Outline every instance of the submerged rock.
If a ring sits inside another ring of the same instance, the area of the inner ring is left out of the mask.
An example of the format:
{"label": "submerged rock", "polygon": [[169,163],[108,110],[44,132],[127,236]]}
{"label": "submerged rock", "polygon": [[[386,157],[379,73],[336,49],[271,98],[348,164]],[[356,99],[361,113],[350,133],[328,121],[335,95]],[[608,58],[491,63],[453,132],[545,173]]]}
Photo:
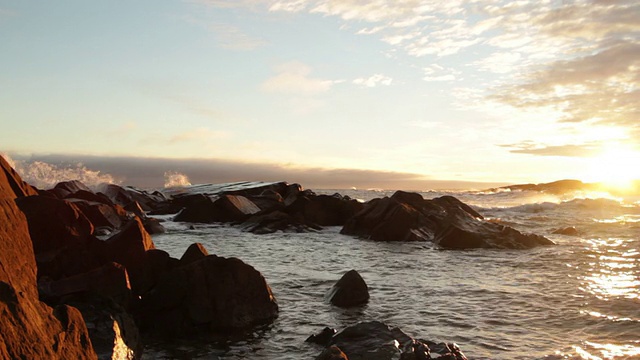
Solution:
{"label": "submerged rock", "polygon": [[579,236],[581,232],[574,227],[572,225],[571,227],[561,228],[557,229],[552,232],[553,234],[557,234],[569,236]]}
{"label": "submerged rock", "polygon": [[524,234],[510,227],[487,221],[478,213],[469,206],[451,196],[445,196],[425,201],[419,194],[399,191],[390,196],[380,199],[375,199],[365,204],[365,207],[347,222],[341,231],[342,234],[358,236],[377,241],[430,241],[444,248],[458,249],[479,248],[502,248],[517,249],[530,248],[542,245],[552,245],[553,242],[541,236]]}
{"label": "submerged rock", "polygon": [[[439,344],[434,342],[415,339],[406,334],[398,328],[392,328],[379,321],[362,322],[348,327],[332,336],[326,344],[327,348],[316,359],[335,359],[342,359],[347,358],[351,360],[395,360],[399,359],[414,360],[433,359],[466,360],[465,356],[460,350],[456,344]],[[430,351],[430,346],[434,347],[434,351]]]}
{"label": "submerged rock", "polygon": [[327,295],[327,297],[330,303],[336,306],[345,308],[362,305],[368,302],[369,298],[368,288],[364,280],[356,270],[350,270],[342,276],[342,277],[332,288]]}

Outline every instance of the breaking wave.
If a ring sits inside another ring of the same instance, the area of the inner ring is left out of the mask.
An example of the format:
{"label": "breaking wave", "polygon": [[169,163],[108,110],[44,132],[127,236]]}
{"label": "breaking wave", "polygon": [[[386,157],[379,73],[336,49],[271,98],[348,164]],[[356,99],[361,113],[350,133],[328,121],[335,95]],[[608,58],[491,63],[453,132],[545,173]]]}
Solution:
{"label": "breaking wave", "polygon": [[189,180],[188,176],[185,174],[177,172],[164,172],[164,188],[183,187],[192,185]]}

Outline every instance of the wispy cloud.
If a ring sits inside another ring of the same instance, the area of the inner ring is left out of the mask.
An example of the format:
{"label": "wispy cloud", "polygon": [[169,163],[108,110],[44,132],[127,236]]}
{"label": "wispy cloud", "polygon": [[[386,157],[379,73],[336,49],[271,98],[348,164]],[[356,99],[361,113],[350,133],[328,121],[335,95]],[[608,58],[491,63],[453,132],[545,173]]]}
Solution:
{"label": "wispy cloud", "polygon": [[314,94],[328,91],[335,82],[335,81],[311,77],[312,68],[304,63],[297,61],[291,61],[277,66],[275,70],[277,74],[261,83],[261,90],[268,92],[297,94]]}
{"label": "wispy cloud", "polygon": [[390,86],[393,80],[391,77],[386,76],[382,74],[375,74],[367,78],[357,78],[352,81],[354,84],[359,85],[366,87],[375,87],[381,85]]}
{"label": "wispy cloud", "polygon": [[573,157],[589,157],[598,153],[602,148],[601,144],[597,143],[580,144],[548,145],[538,144],[532,141],[522,142],[523,143],[499,145],[503,147],[508,148],[511,153],[524,154],[540,156],[550,156]]}
{"label": "wispy cloud", "polygon": [[248,51],[256,49],[266,45],[268,43],[261,38],[249,35],[234,25],[222,23],[214,23],[201,19],[190,16],[185,18],[186,21],[205,29],[213,35],[216,42],[221,47],[232,50],[241,51]]}

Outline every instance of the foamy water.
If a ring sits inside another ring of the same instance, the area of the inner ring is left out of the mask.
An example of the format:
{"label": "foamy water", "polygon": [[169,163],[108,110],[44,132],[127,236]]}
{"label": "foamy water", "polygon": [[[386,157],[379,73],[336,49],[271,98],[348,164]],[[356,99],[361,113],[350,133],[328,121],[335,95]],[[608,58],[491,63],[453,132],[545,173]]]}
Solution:
{"label": "foamy water", "polygon": [[[260,359],[313,359],[322,349],[303,340],[327,326],[341,328],[360,321],[377,320],[399,327],[412,336],[438,341],[454,341],[471,359],[579,359],[640,358],[640,207],[633,201],[622,204],[618,199],[574,199],[575,194],[558,197],[525,192],[472,193],[458,192],[451,194],[472,205],[486,217],[515,227],[523,231],[544,235],[557,242],[557,246],[525,250],[493,250],[445,251],[436,249],[428,243],[387,243],[366,241],[339,234],[340,227],[329,227],[317,233],[255,235],[224,225],[198,225],[192,230],[188,224],[167,222],[168,233],[154,236],[156,246],[179,258],[192,242],[201,242],[213,254],[240,258],[262,272],[277,298],[281,312],[276,322],[237,339],[148,344],[145,358]],[[371,301],[364,307],[346,310],[324,303],[323,294],[349,269],[357,269],[370,287]],[[363,200],[392,194],[372,191],[343,190],[338,192]],[[576,237],[551,234],[554,229],[575,226],[582,234]],[[423,197],[432,198],[446,193],[426,192]]]}

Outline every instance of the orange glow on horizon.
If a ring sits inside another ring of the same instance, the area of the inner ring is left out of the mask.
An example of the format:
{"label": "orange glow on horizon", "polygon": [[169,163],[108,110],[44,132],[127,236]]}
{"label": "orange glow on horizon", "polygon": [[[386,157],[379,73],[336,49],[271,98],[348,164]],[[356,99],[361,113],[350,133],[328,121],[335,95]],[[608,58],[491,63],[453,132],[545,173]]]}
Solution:
{"label": "orange glow on horizon", "polygon": [[600,154],[588,160],[589,164],[586,173],[583,177],[583,181],[600,183],[605,190],[612,190],[620,192],[627,192],[638,191],[637,187],[640,182],[640,152],[622,144],[613,144],[604,148]]}

